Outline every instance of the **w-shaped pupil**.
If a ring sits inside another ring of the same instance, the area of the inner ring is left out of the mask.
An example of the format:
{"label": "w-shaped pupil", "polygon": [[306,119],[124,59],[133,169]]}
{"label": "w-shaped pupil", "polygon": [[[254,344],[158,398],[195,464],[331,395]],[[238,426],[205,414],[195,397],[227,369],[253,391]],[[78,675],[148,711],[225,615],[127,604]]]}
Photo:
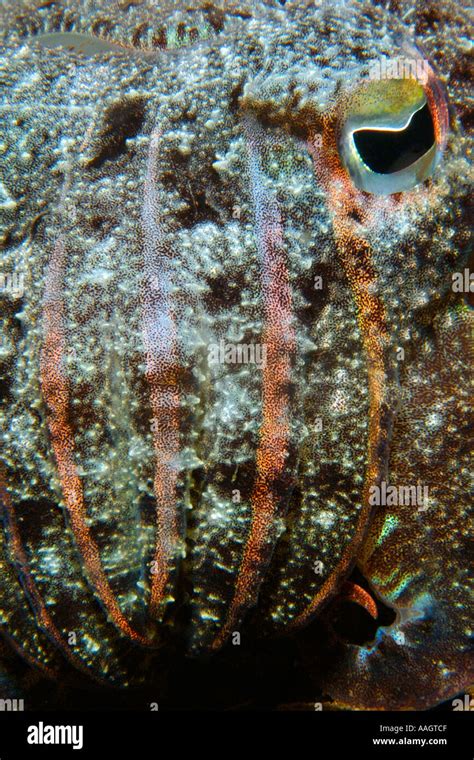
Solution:
{"label": "w-shaped pupil", "polygon": [[353,135],[356,148],[361,158],[367,167],[374,172],[382,174],[388,174],[405,169],[411,165],[428,151],[433,145],[435,141],[433,121],[428,105],[427,103],[415,113],[405,129],[396,131],[367,129],[356,130]]}

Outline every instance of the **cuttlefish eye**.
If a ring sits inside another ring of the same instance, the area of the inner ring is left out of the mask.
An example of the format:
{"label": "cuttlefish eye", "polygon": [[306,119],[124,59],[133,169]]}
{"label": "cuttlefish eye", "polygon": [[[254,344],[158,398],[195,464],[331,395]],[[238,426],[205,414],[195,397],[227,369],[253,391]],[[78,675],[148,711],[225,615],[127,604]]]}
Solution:
{"label": "cuttlefish eye", "polygon": [[366,81],[358,87],[345,106],[339,136],[339,149],[341,160],[357,188],[370,193],[382,195],[409,190],[430,177],[440,159],[444,145],[447,126],[447,111],[445,101],[440,102],[440,89],[433,90],[428,83],[424,88],[415,78]]}

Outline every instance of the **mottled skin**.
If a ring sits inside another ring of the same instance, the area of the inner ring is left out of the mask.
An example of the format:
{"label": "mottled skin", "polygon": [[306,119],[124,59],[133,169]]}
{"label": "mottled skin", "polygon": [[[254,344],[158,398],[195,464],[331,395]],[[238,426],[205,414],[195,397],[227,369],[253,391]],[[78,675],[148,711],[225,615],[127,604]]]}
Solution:
{"label": "mottled skin", "polygon": [[[473,680],[469,662],[468,505],[470,474],[467,431],[471,413],[472,320],[461,295],[452,293],[451,272],[463,270],[468,252],[467,198],[469,190],[466,19],[453,3],[338,4],[273,3],[175,4],[158,12],[153,2],[4,3],[0,6],[0,82],[5,116],[0,141],[2,270],[25,272],[24,299],[2,298],[1,391],[3,531],[0,535],[0,622],[26,659],[51,675],[62,670],[64,657],[96,679],[122,684],[146,681],[152,645],[166,654],[170,638],[194,654],[220,648],[234,630],[247,637],[288,633],[322,610],[337,594],[356,561],[375,595],[398,613],[394,625],[379,628],[374,644],[355,646],[327,636],[331,667],[321,676],[321,652],[304,651],[316,689],[337,703],[358,709],[425,708],[466,689]],[[332,132],[373,59],[402,54],[405,43],[421,45],[445,85],[451,112],[447,148],[433,178],[405,193],[377,197],[346,190],[360,213],[341,227],[336,176],[329,169]],[[386,508],[368,509],[367,486],[384,478],[395,484],[428,483],[430,509],[397,508],[397,526],[387,533]],[[273,371],[265,373],[252,365],[208,364],[208,347],[222,339],[233,344],[269,342]],[[357,256],[367,259],[365,284],[374,303],[365,324],[357,291]],[[41,45],[42,34],[86,34],[68,50]],[[266,250],[280,286],[269,298],[263,263]],[[271,322],[272,308],[279,317],[290,312],[294,339]],[[315,134],[325,135],[321,155],[309,150]],[[252,510],[265,517],[258,544]],[[373,373],[380,375],[378,408],[374,406]],[[288,281],[291,299],[278,300]],[[366,335],[374,331],[374,358]],[[93,540],[101,567],[89,551]]]}

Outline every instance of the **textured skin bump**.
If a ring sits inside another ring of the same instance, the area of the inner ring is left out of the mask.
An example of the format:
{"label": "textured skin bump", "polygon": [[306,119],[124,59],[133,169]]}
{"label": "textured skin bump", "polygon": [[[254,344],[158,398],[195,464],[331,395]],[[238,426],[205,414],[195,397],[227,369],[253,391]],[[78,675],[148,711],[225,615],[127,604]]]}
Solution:
{"label": "textured skin bump", "polygon": [[[467,202],[470,174],[464,130],[468,125],[461,11],[454,5],[353,2],[331,5],[300,2],[162,3],[160,11],[152,2],[9,2],[0,5],[0,82],[4,115],[0,138],[2,269],[25,273],[25,293],[21,301],[2,294],[0,452],[4,531],[1,538],[0,622],[28,660],[54,673],[64,659],[100,680],[124,685],[147,677],[145,663],[167,651],[170,639],[194,654],[220,649],[234,631],[278,636],[309,622],[340,589],[357,560],[374,592],[396,609],[416,607],[421,594],[434,596],[446,569],[428,569],[420,535],[431,529],[442,548],[454,533],[462,544],[467,527],[459,493],[466,493],[466,463],[459,465],[471,376],[456,391],[449,383],[449,372],[460,373],[468,360],[469,313],[451,288],[452,271],[462,271],[468,247]],[[375,59],[403,54],[405,44],[422,47],[443,81],[451,108],[449,139],[435,176],[407,193],[378,197],[356,192],[337,160],[335,132],[350,96]],[[450,549],[449,584],[456,584],[456,613],[445,626],[449,589],[430,607],[446,646],[425,630],[424,617],[410,617],[410,657],[437,658],[448,675],[412,690],[408,676],[395,685],[385,678],[376,694],[372,686],[378,674],[400,670],[397,649],[389,643],[383,664],[364,649],[341,645],[324,693],[338,702],[356,707],[428,706],[465,687],[469,677],[465,662],[468,590],[462,581],[465,565],[456,542]],[[368,508],[368,486],[385,478],[430,480],[433,461],[438,462],[436,506],[421,518],[400,514],[401,525],[377,548],[387,517]],[[266,345],[268,365],[210,363],[209,347],[221,343]],[[445,410],[447,420],[432,460],[423,458],[424,435],[435,404]],[[413,591],[393,594],[386,582],[395,572],[416,574]],[[458,341],[457,357],[444,365],[436,341]],[[458,474],[443,487],[442,465]],[[315,150],[315,135],[323,135],[323,150]],[[407,534],[414,551],[399,548]]]}

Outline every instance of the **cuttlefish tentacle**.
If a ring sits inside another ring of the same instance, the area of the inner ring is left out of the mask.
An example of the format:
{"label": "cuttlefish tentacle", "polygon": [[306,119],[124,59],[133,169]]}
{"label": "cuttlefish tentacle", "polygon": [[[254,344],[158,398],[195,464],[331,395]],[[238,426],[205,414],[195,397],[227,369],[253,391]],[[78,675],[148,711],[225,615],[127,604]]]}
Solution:
{"label": "cuttlefish tentacle", "polygon": [[256,477],[251,498],[252,519],[236,584],[234,596],[224,625],[213,644],[213,649],[221,646],[246,609],[255,604],[259,588],[275,542],[274,522],[282,505],[281,487],[290,445],[289,400],[288,386],[290,381],[292,357],[295,347],[292,300],[280,212],[277,202],[266,188],[261,163],[261,156],[265,149],[264,136],[256,121],[248,117],[245,122],[252,195],[254,201],[257,243],[261,265],[261,284],[264,301],[264,320],[263,343],[267,348],[267,360],[263,369],[262,392],[262,418],[259,443],[256,454]]}
{"label": "cuttlefish tentacle", "polygon": [[56,242],[47,270],[43,310],[43,344],[41,360],[41,385],[43,397],[48,409],[48,422],[52,445],[65,502],[75,539],[90,580],[114,623],[124,635],[138,643],[149,646],[150,640],[132,627],[123,614],[113,593],[103,568],[98,546],[93,537],[88,521],[83,485],[76,466],[74,436],[70,420],[70,395],[69,384],[64,365],[66,345],[65,308],[63,284],[66,264],[66,245],[62,238]]}
{"label": "cuttlefish tentacle", "polygon": [[[6,486],[3,466],[0,470],[0,513],[5,531],[5,548],[9,547],[9,552],[20,573],[23,587],[31,604],[39,625],[62,650],[66,652],[69,649],[49,616],[40,594],[29,572],[26,554],[20,538],[15,514],[11,498]],[[47,647],[42,646],[41,653],[37,651],[33,655],[28,646],[16,639],[14,635],[2,630],[14,647],[29,664],[40,670],[48,677],[54,678],[58,670],[57,664],[54,657]],[[6,587],[10,580],[9,576],[10,566],[3,567],[3,550],[0,558],[0,567],[2,567],[2,577],[5,584],[2,595],[7,591]],[[30,627],[32,623],[28,614],[24,610],[23,630]],[[4,537],[2,532],[0,536],[0,544],[3,548]],[[11,586],[8,593],[12,593]]]}
{"label": "cuttlefish tentacle", "polygon": [[[57,657],[50,651],[52,645],[56,646],[61,653],[75,668],[90,677],[91,671],[75,653],[73,649],[69,644],[63,632],[59,629],[49,611],[31,571],[28,554],[23,542],[14,506],[6,485],[4,471],[0,466],[0,513],[3,517],[8,546],[12,559],[19,571],[22,586],[35,617],[35,622],[44,633],[50,641],[39,644],[35,656],[31,652],[26,631],[31,624],[27,611],[22,611],[25,618],[22,622],[22,640],[17,640],[13,635],[8,636],[14,647],[29,663],[49,678],[56,678],[60,671],[60,664]],[[92,676],[99,684],[106,684],[108,680],[92,672]],[[38,639],[37,631],[32,631],[29,639]]]}
{"label": "cuttlefish tentacle", "polygon": [[142,215],[142,222],[144,237],[144,265],[146,280],[142,301],[143,323],[143,337],[146,355],[146,376],[150,390],[150,403],[153,415],[153,440],[156,457],[154,480],[157,530],[151,580],[150,605],[150,615],[155,619],[163,603],[169,585],[172,564],[178,550],[181,538],[177,510],[177,488],[179,444],[179,416],[180,394],[176,319],[174,314],[171,293],[172,286],[169,265],[172,254],[164,244],[162,227],[159,222],[159,201],[156,189],[155,175],[158,156],[160,135],[158,131],[151,134]]}
{"label": "cuttlefish tentacle", "polygon": [[372,261],[371,248],[362,231],[362,226],[368,219],[366,196],[354,187],[340,160],[337,148],[336,115],[329,115],[323,118],[322,147],[316,134],[309,135],[308,148],[312,157],[316,179],[325,192],[333,226],[333,230],[340,261],[348,280],[357,309],[358,322],[366,357],[369,395],[369,423],[365,478],[358,524],[352,539],[344,549],[338,567],[322,586],[310,603],[294,621],[293,626],[304,625],[328,597],[336,589],[347,572],[364,538],[373,509],[369,502],[371,488],[381,482],[386,472],[388,450],[393,418],[393,402],[388,398],[395,382],[394,365],[390,350],[390,339],[386,313],[382,299],[377,291],[377,274]]}

